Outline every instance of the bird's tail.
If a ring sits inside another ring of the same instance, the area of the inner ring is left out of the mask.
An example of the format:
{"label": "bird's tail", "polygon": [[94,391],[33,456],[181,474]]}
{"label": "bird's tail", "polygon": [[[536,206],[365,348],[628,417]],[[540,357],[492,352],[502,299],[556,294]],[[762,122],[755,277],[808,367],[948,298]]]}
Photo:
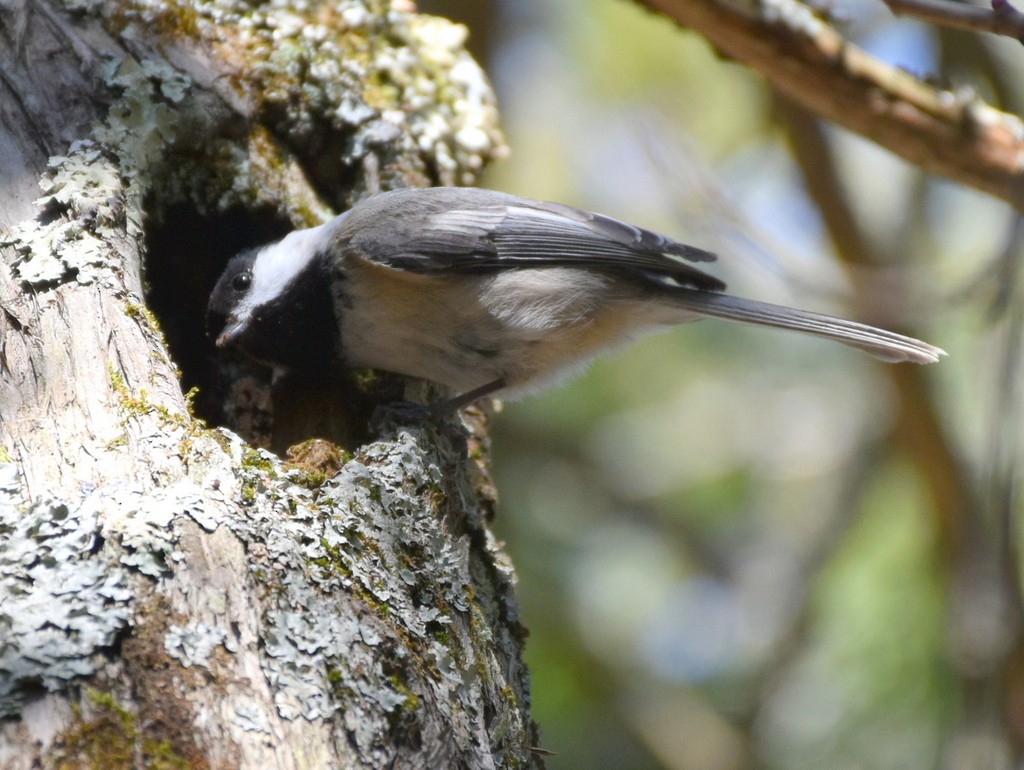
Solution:
{"label": "bird's tail", "polygon": [[675,303],[686,310],[700,315],[716,317],[746,323],[797,331],[833,340],[862,350],[886,362],[912,362],[920,364],[934,363],[947,354],[943,350],[919,340],[865,324],[826,315],[718,293],[681,288],[671,293]]}

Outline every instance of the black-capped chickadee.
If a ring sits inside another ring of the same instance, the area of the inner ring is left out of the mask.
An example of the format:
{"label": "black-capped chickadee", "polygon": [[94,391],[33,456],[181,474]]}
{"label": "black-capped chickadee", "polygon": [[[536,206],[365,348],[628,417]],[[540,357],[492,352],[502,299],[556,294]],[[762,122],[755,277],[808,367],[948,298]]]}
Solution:
{"label": "black-capped chickadee", "polygon": [[277,243],[240,253],[229,262],[210,299],[207,324],[219,347],[234,345],[259,360],[285,368],[337,366],[379,369],[434,381],[460,394],[442,406],[453,409],[498,391],[505,397],[529,393],[572,375],[598,354],[652,330],[710,316],[813,334],[857,347],[887,362],[934,363],[945,351],[918,340],[856,322],[722,294],[726,284],[691,265],[716,259],[714,255],[634,226],[567,206],[473,188],[416,188],[374,195],[324,225],[291,233]]}

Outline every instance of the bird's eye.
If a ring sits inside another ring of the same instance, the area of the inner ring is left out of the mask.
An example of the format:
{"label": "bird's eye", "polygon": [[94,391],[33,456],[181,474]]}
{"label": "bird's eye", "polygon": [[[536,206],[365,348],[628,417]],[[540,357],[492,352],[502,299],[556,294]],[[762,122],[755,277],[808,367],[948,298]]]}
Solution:
{"label": "bird's eye", "polygon": [[250,272],[243,272],[233,276],[231,284],[233,289],[238,292],[244,292],[250,287],[252,280],[252,276]]}

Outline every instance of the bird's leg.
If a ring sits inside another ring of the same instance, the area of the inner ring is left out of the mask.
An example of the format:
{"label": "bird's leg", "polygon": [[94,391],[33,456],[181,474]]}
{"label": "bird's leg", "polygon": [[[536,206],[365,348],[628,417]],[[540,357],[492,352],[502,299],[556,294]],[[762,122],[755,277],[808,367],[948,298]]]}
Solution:
{"label": "bird's leg", "polygon": [[379,406],[371,419],[371,426],[379,425],[386,420],[409,421],[418,421],[441,418],[459,410],[490,394],[497,392],[507,385],[503,377],[468,391],[431,404],[422,404],[406,401]]}
{"label": "bird's leg", "polygon": [[503,377],[468,391],[423,407],[430,412],[431,416],[441,416],[461,409],[488,395],[503,389],[507,385]]}

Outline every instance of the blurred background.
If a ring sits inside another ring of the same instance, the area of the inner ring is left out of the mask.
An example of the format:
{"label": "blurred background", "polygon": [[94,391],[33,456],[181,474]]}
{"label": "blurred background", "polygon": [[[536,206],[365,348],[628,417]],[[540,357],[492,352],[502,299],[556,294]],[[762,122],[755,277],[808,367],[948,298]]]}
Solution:
{"label": "blurred background", "polygon": [[[1010,768],[1024,755],[1024,666],[1017,553],[1021,297],[1016,268],[1024,239],[1008,206],[919,171],[867,142],[819,122],[774,96],[757,74],[718,57],[701,38],[622,0],[421,0],[420,8],[468,23],[473,50],[494,79],[512,154],[487,172],[485,186],[597,210],[720,253],[714,272],[741,295],[858,317],[920,336],[951,353],[941,365],[887,367],[860,353],[813,339],[709,320],[650,339],[596,364],[584,378],[539,397],[506,406],[493,428],[495,467],[501,499],[496,526],[518,568],[534,702],[549,768],[723,770],[738,768]],[[894,20],[880,2],[838,0],[830,6],[846,36],[881,59],[958,87],[971,87],[991,104],[1021,114],[1024,50],[1018,43]]]}

